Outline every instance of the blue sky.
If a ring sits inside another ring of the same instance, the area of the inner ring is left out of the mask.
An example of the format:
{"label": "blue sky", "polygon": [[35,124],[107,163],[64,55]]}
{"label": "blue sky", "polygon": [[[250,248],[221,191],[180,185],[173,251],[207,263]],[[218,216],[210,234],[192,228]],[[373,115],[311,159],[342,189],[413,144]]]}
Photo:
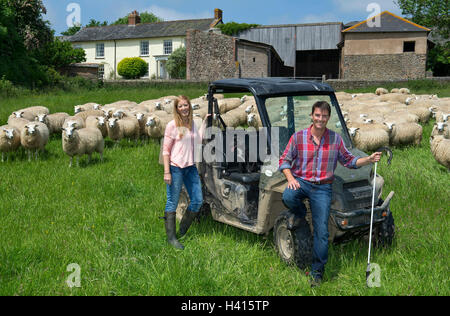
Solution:
{"label": "blue sky", "polygon": [[376,11],[366,9],[370,3],[376,3],[381,11],[387,10],[401,16],[401,12],[393,0],[277,0],[273,1],[239,0],[216,1],[212,0],[170,0],[160,1],[138,0],[42,0],[47,9],[47,14],[43,17],[50,21],[52,27],[58,35],[67,29],[67,18],[75,17],[77,12],[83,26],[91,19],[112,22],[134,10],[151,12],[167,21],[171,20],[205,18],[213,17],[214,8],[222,8],[224,22],[254,23],[263,25],[309,23],[320,22],[347,22],[366,19]]}

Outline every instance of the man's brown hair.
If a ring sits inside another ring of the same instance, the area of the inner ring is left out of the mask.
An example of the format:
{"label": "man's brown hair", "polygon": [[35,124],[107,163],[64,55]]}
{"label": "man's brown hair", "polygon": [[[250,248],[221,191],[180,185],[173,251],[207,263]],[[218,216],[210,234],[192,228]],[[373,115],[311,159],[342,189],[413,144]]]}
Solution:
{"label": "man's brown hair", "polygon": [[313,104],[312,109],[311,115],[313,115],[316,108],[320,108],[323,112],[323,110],[327,110],[330,117],[331,115],[331,107],[329,103],[325,101],[317,101],[317,102]]}

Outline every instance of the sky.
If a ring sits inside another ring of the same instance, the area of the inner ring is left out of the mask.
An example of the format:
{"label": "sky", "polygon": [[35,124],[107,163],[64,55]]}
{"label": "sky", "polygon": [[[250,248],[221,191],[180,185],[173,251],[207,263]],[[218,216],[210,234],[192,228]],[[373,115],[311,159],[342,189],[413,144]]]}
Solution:
{"label": "sky", "polygon": [[280,0],[269,1],[263,0],[167,0],[161,1],[139,0],[42,0],[48,12],[44,17],[49,22],[58,35],[78,20],[82,25],[86,25],[90,19],[101,21],[113,22],[119,18],[127,15],[134,10],[151,12],[166,21],[176,20],[210,18],[214,17],[214,8],[223,10],[223,22],[253,23],[263,25],[294,24],[324,22],[339,22],[362,21],[376,14],[386,10],[401,16],[401,11],[393,0]]}

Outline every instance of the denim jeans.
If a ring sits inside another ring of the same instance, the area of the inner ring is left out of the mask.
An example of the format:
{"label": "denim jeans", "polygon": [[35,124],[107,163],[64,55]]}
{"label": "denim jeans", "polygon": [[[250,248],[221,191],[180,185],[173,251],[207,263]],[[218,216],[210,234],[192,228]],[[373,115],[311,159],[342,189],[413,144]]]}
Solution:
{"label": "denim jeans", "polygon": [[303,201],[305,198],[309,198],[311,209],[313,226],[314,230],[312,267],[311,272],[314,277],[323,275],[328,258],[328,239],[329,235],[328,228],[328,224],[332,195],[332,184],[328,184],[316,185],[304,180],[300,178],[295,178],[300,184],[300,189],[294,190],[287,188],[286,189],[283,194],[283,201],[289,208],[289,209],[303,218],[306,216],[306,207]]}
{"label": "denim jeans", "polygon": [[171,165],[170,168],[172,179],[171,185],[166,184],[167,192],[167,201],[165,209],[165,212],[176,212],[183,183],[189,195],[190,203],[187,209],[194,213],[199,212],[203,202],[202,190],[200,178],[197,169],[194,165],[189,167],[183,168],[176,167]]}

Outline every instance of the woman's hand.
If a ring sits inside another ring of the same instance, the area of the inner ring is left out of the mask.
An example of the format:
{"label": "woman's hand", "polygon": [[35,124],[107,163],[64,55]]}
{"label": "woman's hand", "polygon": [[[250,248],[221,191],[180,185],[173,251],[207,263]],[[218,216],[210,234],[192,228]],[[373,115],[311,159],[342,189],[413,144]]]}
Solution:
{"label": "woman's hand", "polygon": [[171,173],[169,172],[166,173],[165,171],[164,176],[164,182],[169,185],[171,185],[172,180]]}

